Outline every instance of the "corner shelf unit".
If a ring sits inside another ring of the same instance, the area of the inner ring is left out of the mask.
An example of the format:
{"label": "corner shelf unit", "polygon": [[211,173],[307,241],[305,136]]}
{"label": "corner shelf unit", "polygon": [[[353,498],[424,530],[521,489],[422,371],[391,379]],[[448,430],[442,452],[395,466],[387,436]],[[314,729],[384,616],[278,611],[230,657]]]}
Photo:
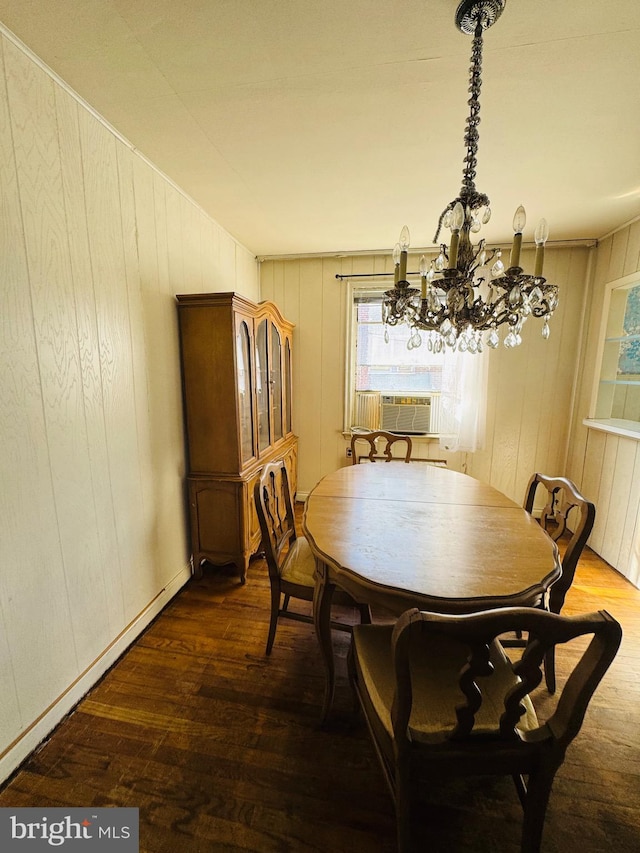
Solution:
{"label": "corner shelf unit", "polygon": [[608,302],[605,306],[605,316],[601,342],[600,370],[596,389],[593,416],[596,420],[612,419],[636,424],[640,423],[640,284],[636,275],[621,281],[613,282],[608,289]]}

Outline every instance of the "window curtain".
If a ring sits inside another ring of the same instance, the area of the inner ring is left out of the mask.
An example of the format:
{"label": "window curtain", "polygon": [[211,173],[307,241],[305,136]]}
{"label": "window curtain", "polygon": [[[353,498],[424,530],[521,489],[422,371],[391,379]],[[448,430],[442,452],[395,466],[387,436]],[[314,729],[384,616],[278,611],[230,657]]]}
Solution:
{"label": "window curtain", "polygon": [[474,452],[483,448],[485,443],[489,353],[474,354],[452,351],[447,347],[445,354],[442,376],[440,423],[440,448],[452,452],[457,451]]}

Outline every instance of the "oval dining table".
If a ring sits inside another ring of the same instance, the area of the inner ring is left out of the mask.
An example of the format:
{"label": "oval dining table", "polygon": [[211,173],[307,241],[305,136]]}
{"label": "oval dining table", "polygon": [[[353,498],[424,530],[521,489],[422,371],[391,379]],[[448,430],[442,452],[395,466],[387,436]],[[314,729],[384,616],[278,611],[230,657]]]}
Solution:
{"label": "oval dining table", "polygon": [[530,514],[496,488],[464,474],[422,462],[382,462],[346,466],[324,477],[309,494],[303,516],[303,530],[317,561],[313,607],[315,627],[325,668],[325,693],[321,721],[327,720],[333,699],[335,674],[331,629],[331,601],[336,585],[349,593],[357,602],[377,606],[395,617],[411,607],[439,612],[462,613],[507,606],[540,606],[550,585],[562,574],[557,546]]}

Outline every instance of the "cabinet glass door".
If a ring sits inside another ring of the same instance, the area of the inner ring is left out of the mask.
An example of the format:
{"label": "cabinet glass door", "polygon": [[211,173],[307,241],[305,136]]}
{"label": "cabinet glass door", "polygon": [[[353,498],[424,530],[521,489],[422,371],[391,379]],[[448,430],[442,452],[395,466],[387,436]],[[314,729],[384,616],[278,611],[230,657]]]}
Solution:
{"label": "cabinet glass door", "polygon": [[239,324],[236,335],[237,383],[241,457],[243,465],[254,456],[254,432],[252,408],[250,346],[250,336],[247,324],[243,321]]}
{"label": "cabinet glass door", "polygon": [[291,401],[292,397],[291,376],[291,347],[288,337],[285,342],[284,365],[284,375],[285,397],[286,404],[285,423],[285,431],[288,435],[292,430],[292,418]]}
{"label": "cabinet glass door", "polygon": [[256,389],[258,432],[258,447],[260,452],[266,450],[270,444],[269,415],[269,378],[267,326],[269,322],[265,319],[259,322],[256,339]]}
{"label": "cabinet glass door", "polygon": [[271,324],[271,397],[272,419],[275,442],[283,437],[283,409],[282,404],[283,400],[282,385],[282,369],[281,340],[279,332],[276,326]]}

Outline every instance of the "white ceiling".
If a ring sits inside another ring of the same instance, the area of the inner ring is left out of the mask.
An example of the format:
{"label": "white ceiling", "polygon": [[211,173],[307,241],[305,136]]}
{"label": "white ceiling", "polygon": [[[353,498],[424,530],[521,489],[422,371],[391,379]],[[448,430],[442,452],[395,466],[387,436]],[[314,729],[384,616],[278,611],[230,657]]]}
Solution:
{"label": "white ceiling", "polygon": [[[134,145],[249,249],[259,255],[375,250],[393,247],[403,223],[410,227],[413,247],[431,245],[439,213],[460,190],[471,40],[454,27],[455,0],[100,0],[0,0],[0,20]],[[640,35],[637,0],[509,0],[501,19],[485,35],[477,189],[490,195],[493,217],[482,233],[490,242],[509,239],[513,211],[522,202],[528,211],[528,239],[541,215],[550,221],[550,241],[598,237],[640,214]]]}

